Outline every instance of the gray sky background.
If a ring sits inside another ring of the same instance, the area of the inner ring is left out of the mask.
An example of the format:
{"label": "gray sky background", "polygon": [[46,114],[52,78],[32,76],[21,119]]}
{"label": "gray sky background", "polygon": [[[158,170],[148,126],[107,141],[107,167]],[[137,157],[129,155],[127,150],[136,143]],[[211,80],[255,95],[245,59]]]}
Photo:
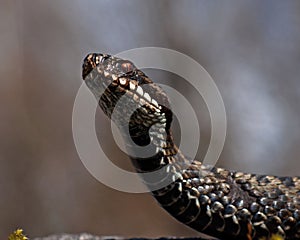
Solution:
{"label": "gray sky background", "polygon": [[[189,55],[201,64],[214,79],[224,100],[228,121],[228,133],[225,147],[218,165],[238,170],[281,175],[299,175],[300,117],[299,103],[300,99],[300,2],[295,0],[281,1],[274,0],[182,1],[92,0],[86,1],[72,0],[34,0],[18,1],[0,0],[0,102],[1,106],[0,117],[0,238],[4,239],[15,227],[23,227],[31,237],[63,232],[89,232],[102,235],[146,236],[187,235],[191,236],[198,234],[180,224],[166,214],[148,194],[127,194],[110,189],[97,181],[86,171],[77,154],[72,137],[72,111],[74,99],[81,82],[81,61],[88,52],[101,52],[113,54],[132,48],[152,46],[170,48]],[[209,140],[210,127],[208,117],[202,112],[203,102],[193,89],[178,78],[169,74],[148,71],[149,77],[161,79],[187,96],[195,108],[200,119],[202,142],[198,156],[200,159]],[[130,168],[129,162],[113,143],[109,127],[109,122],[99,110],[96,121],[99,140],[113,161],[125,168]]]}

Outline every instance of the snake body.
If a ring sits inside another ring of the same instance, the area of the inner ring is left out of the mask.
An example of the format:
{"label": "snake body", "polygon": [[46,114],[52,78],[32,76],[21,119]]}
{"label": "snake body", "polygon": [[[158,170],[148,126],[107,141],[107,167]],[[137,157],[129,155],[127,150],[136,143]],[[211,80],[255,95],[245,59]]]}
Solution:
{"label": "snake body", "polygon": [[[222,239],[236,239],[257,240],[280,239],[295,240],[300,238],[300,177],[280,177],[229,171],[223,168],[209,167],[196,160],[190,161],[183,155],[174,143],[171,130],[172,114],[167,96],[163,90],[159,87],[130,61],[104,54],[91,53],[87,55],[83,63],[82,76],[89,88],[99,100],[100,107],[110,119],[114,113],[114,120],[121,129],[129,129],[129,136],[124,133],[124,139],[128,149],[135,150],[133,145],[146,146],[151,144],[155,154],[150,156],[140,157],[129,154],[137,172],[142,173],[150,173],[161,169],[159,183],[168,176],[172,180],[169,184],[152,190],[152,194],[164,209],[181,222],[200,232]],[[116,109],[117,104],[124,95],[127,103]],[[146,180],[146,184],[152,188],[155,183]],[[132,113],[127,111],[131,106],[137,109]]]}

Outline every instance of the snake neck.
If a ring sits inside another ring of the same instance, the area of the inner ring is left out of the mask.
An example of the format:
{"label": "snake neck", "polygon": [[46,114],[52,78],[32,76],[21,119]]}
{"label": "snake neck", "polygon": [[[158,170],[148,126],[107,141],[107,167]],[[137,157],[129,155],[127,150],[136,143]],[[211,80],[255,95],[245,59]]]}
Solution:
{"label": "snake neck", "polygon": [[150,173],[161,169],[165,167],[170,164],[175,167],[177,172],[180,172],[182,167],[188,164],[188,160],[182,153],[177,146],[173,139],[173,137],[170,129],[166,127],[166,122],[160,122],[155,124],[150,127],[142,124],[138,125],[129,125],[129,131],[130,135],[124,133],[123,137],[129,156],[134,166],[136,171],[140,173]]}
{"label": "snake neck", "polygon": [[[281,218],[277,216],[277,211],[285,212],[289,217],[295,215],[295,209],[282,210],[284,205],[288,208],[292,198],[283,198],[285,192],[279,189],[269,194],[265,182],[278,182],[279,178],[268,176],[262,176],[237,172],[233,172],[220,168],[211,168],[196,160],[190,161],[182,154],[174,142],[171,130],[166,125],[166,121],[158,121],[153,125],[148,125],[146,121],[136,125],[134,121],[129,124],[130,135],[124,138],[128,148],[134,153],[136,144],[146,148],[148,152],[143,156],[129,154],[136,171],[140,173],[150,173],[162,170],[155,178],[155,182],[151,177],[141,176],[150,189],[153,195],[165,210],[181,222],[197,230],[222,239],[244,239],[248,240],[259,239],[272,239],[271,236],[279,236],[281,240],[285,235],[287,239],[294,239],[293,236],[297,236],[296,217]],[[295,196],[295,202],[300,199]],[[160,184],[165,181],[165,185]]]}

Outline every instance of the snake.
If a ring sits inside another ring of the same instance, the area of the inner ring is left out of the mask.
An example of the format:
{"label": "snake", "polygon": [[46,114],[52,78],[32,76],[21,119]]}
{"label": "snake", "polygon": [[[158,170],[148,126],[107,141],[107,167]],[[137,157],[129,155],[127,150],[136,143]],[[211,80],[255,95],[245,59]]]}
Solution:
{"label": "snake", "polygon": [[[268,175],[261,175],[228,170],[219,167],[207,166],[200,161],[190,159],[183,154],[175,143],[172,133],[171,124],[174,117],[167,94],[141,70],[137,68],[133,62],[112,55],[99,53],[90,53],[84,58],[82,68],[82,78],[89,89],[97,99],[101,109],[119,128],[128,151],[128,155],[137,173],[141,175],[145,184],[149,187],[151,193],[163,209],[182,223],[201,233],[209,235],[218,239],[273,240],[285,239],[290,240],[300,239],[300,177],[284,177]],[[147,149],[144,155],[135,154],[136,146]],[[157,173],[155,179],[151,179],[151,173]]]}

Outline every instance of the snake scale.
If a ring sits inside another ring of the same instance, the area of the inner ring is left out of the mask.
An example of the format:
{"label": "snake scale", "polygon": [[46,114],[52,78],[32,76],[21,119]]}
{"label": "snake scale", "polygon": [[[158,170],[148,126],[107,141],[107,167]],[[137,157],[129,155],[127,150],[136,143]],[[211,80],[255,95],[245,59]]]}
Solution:
{"label": "snake scale", "polygon": [[[293,240],[300,239],[300,177],[280,177],[230,171],[222,168],[209,168],[197,160],[189,161],[179,150],[173,140],[171,129],[172,113],[166,93],[131,62],[106,54],[91,53],[85,57],[82,68],[82,76],[89,88],[99,100],[99,106],[110,119],[114,111],[115,116],[114,120],[119,128],[128,128],[131,141],[124,135],[124,143],[128,142],[127,149],[133,149],[133,143],[139,146],[146,146],[151,144],[155,151],[152,156],[138,157],[129,155],[137,172],[142,173],[148,173],[162,169],[161,180],[167,176],[175,180],[158,189],[152,190],[152,194],[164,209],[179,221],[200,232],[222,239],[268,240],[282,239]],[[115,110],[118,102],[123,96],[127,96],[126,104]],[[131,106],[139,106],[132,114],[127,109]],[[152,187],[156,183],[148,182],[148,186]],[[147,85],[147,91],[142,87]],[[104,94],[99,94],[101,89]],[[131,119],[128,123],[126,119]]]}

